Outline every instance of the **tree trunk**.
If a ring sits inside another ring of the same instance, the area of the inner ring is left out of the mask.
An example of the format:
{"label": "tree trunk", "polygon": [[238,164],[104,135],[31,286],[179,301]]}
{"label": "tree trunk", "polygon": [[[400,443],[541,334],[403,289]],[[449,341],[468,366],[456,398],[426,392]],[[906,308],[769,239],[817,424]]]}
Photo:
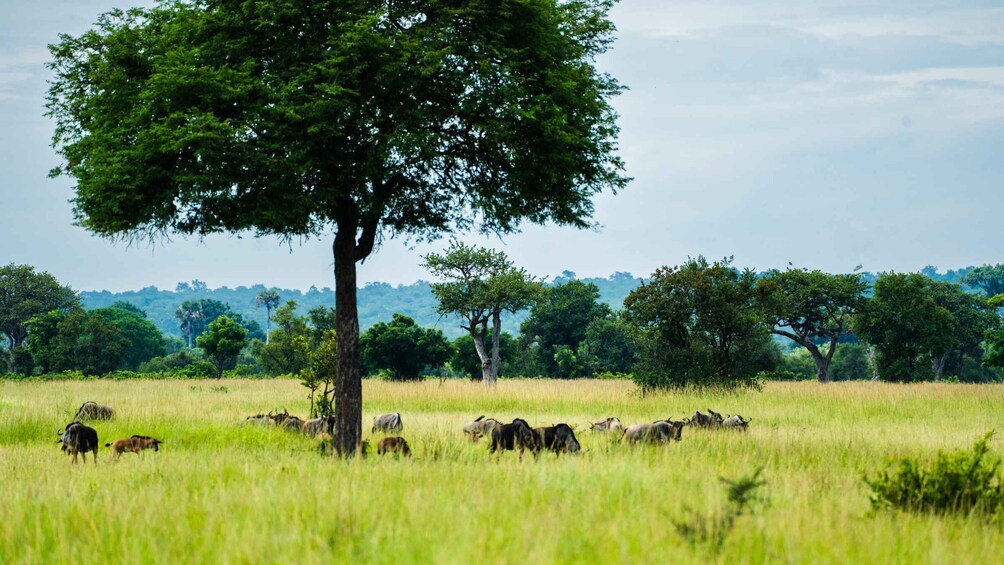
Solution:
{"label": "tree trunk", "polygon": [[880,376],[877,365],[874,348],[870,345],[866,345],[865,350],[866,354],[872,373],[872,381],[878,381]]}
{"label": "tree trunk", "polygon": [[949,354],[948,352],[938,355],[932,355],[932,367],[934,371],[934,378],[935,382],[941,381]]}
{"label": "tree trunk", "polygon": [[269,344],[270,334],[270,325],[271,319],[270,312],[271,308],[266,304],[267,316],[266,332],[266,336],[265,345]]}
{"label": "tree trunk", "polygon": [[492,317],[493,327],[492,346],[491,361],[490,376],[487,384],[494,385],[496,384],[499,371],[500,359],[500,341],[501,327],[500,312],[495,312]]}
{"label": "tree trunk", "polygon": [[337,373],[334,385],[335,417],[334,448],[342,457],[349,457],[357,453],[361,447],[362,423],[361,361],[357,307],[356,247],[355,230],[339,226],[333,247],[336,294],[337,362]]}
{"label": "tree trunk", "polygon": [[488,354],[484,342],[485,332],[472,329],[471,332],[477,354],[482,363],[482,379],[484,384],[492,384],[491,367],[491,359]]}

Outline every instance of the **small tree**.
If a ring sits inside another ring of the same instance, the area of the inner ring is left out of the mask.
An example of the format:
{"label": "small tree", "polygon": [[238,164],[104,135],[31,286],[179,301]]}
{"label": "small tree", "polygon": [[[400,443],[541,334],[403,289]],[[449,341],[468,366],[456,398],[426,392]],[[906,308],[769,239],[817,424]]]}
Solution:
{"label": "small tree", "polygon": [[[334,414],[334,408],[332,398],[334,390],[333,386],[337,371],[337,336],[334,330],[325,330],[321,336],[318,345],[311,355],[309,368],[302,373],[303,377],[301,384],[310,390],[309,397],[311,405],[310,411],[311,417],[330,416]],[[321,389],[321,395],[318,399],[316,393]]]}
{"label": "small tree", "polygon": [[364,365],[370,369],[388,369],[393,380],[415,380],[420,378],[421,371],[426,367],[441,367],[451,355],[451,345],[440,330],[420,328],[412,318],[395,313],[390,323],[377,323],[361,336]]}
{"label": "small tree", "polygon": [[256,340],[252,346],[252,352],[266,372],[273,376],[298,374],[309,366],[311,347],[311,332],[304,317],[296,315],[297,301],[290,300],[275,310],[274,319],[278,327],[271,332],[268,345]]}
{"label": "small tree", "polygon": [[225,368],[232,367],[241,351],[247,344],[247,330],[234,320],[226,316],[221,316],[209,324],[208,332],[197,338],[197,344],[205,353],[215,366],[217,371],[217,378],[221,378]]}
{"label": "small tree", "polygon": [[256,306],[265,306],[267,314],[266,321],[266,338],[265,343],[268,344],[271,330],[272,310],[278,306],[280,301],[280,295],[277,289],[267,289],[258,293],[256,297]]}
{"label": "small tree", "polygon": [[[483,382],[492,386],[496,382],[500,364],[499,341],[501,334],[501,312],[515,313],[528,307],[540,293],[541,285],[523,269],[516,269],[504,253],[484,248],[471,246],[458,242],[453,242],[445,254],[430,254],[425,257],[424,265],[435,275],[448,281],[433,284],[432,289],[439,302],[438,311],[443,314],[455,314],[462,319],[461,328],[465,329],[473,338],[477,354],[482,364]],[[489,321],[492,340],[490,353],[484,341],[489,334]]]}
{"label": "small tree", "polygon": [[[864,293],[867,287],[861,276],[856,274],[829,274],[818,271],[791,269],[784,271],[773,270],[757,283],[758,299],[763,310],[771,333],[788,338],[808,350],[816,366],[816,375],[819,382],[830,382],[829,367],[837,348],[840,337],[849,331],[852,316],[864,302]],[[819,340],[827,344],[824,348],[820,349]]]}

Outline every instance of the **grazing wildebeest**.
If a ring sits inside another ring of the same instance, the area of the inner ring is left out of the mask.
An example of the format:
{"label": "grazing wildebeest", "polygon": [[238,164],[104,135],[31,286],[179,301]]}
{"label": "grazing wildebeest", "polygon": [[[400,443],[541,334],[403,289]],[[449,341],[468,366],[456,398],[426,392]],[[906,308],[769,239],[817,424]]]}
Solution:
{"label": "grazing wildebeest", "polygon": [[112,443],[106,443],[104,447],[112,447],[117,459],[122,453],[131,452],[138,454],[145,449],[152,449],[159,452],[159,446],[163,441],[148,436],[134,435],[129,438],[117,440]]}
{"label": "grazing wildebeest", "polygon": [[374,417],[372,430],[372,434],[380,431],[387,433],[400,433],[403,429],[403,425],[400,413],[392,413],[390,414],[384,414]]}
{"label": "grazing wildebeest", "polygon": [[555,453],[560,455],[561,452],[572,453],[576,453],[581,450],[581,446],[575,437],[574,432],[570,426],[564,423],[549,427],[539,427],[534,430],[538,435],[543,447]]}
{"label": "grazing wildebeest", "polygon": [[114,418],[114,409],[108,406],[98,404],[92,401],[87,401],[79,408],[74,418],[75,421],[94,420],[108,420]]}
{"label": "grazing wildebeest", "polygon": [[728,428],[742,431],[746,431],[751,418],[745,419],[745,420],[739,415],[735,415],[727,418],[722,422],[722,426]]}
{"label": "grazing wildebeest", "polygon": [[264,426],[271,426],[275,424],[270,412],[270,415],[265,415],[260,413],[253,416],[246,417],[245,424],[251,425]]}
{"label": "grazing wildebeest", "polygon": [[383,437],[378,443],[377,448],[378,455],[383,455],[388,453],[399,454],[410,458],[411,454],[410,449],[404,437],[394,436]]}
{"label": "grazing wildebeest", "polygon": [[626,430],[622,440],[629,443],[665,443],[674,440],[678,441],[681,436],[683,423],[662,420],[649,424],[641,424],[629,426]]}
{"label": "grazing wildebeest", "polygon": [[484,414],[475,420],[463,426],[464,433],[468,435],[471,441],[474,442],[484,436],[490,436],[492,431],[497,427],[503,424],[493,418],[485,418]]}
{"label": "grazing wildebeest", "polygon": [[73,463],[77,462],[77,454],[82,452],[84,463],[86,463],[86,453],[92,450],[95,464],[97,457],[99,442],[96,430],[83,424],[78,421],[74,422],[66,426],[62,432],[56,434],[61,436],[58,442],[62,443],[61,449],[69,455],[73,455]]}
{"label": "grazing wildebeest", "polygon": [[334,416],[321,416],[321,417],[310,419],[304,422],[302,428],[302,432],[306,435],[316,436],[323,433],[333,434],[333,429],[335,424],[335,420]]}
{"label": "grazing wildebeest", "polygon": [[303,430],[304,421],[298,417],[294,416],[287,415],[281,422],[277,423],[278,426],[284,429],[299,432]]}
{"label": "grazing wildebeest", "polygon": [[709,410],[711,415],[704,414],[699,411],[696,411],[690,420],[690,425],[693,425],[697,427],[716,427],[720,425],[723,420],[720,415]]}
{"label": "grazing wildebeest", "polygon": [[590,429],[598,432],[619,431],[623,431],[624,427],[618,417],[608,417],[606,419],[590,424]]}
{"label": "grazing wildebeest", "polygon": [[490,450],[493,453],[499,450],[518,450],[520,459],[522,459],[524,450],[529,449],[535,457],[539,455],[541,445],[540,436],[534,431],[524,419],[516,418],[512,423],[499,426],[492,430],[491,436],[492,440]]}

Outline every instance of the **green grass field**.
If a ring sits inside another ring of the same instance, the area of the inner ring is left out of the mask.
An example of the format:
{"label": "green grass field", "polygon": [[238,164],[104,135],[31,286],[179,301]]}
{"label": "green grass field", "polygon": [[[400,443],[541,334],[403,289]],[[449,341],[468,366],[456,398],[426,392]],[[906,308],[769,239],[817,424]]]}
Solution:
{"label": "green grass field", "polygon": [[[697,563],[998,563],[1004,556],[1004,531],[975,517],[944,517],[887,512],[871,514],[862,472],[883,467],[893,456],[933,457],[940,449],[967,448],[988,430],[1004,427],[1004,386],[943,384],[895,385],[872,383],[771,383],[762,393],[641,395],[625,381],[502,381],[494,391],[474,383],[433,381],[409,384],[368,381],[364,384],[364,429],[376,413],[401,411],[414,458],[344,461],[319,454],[319,441],[279,430],[240,426],[246,415],[286,407],[291,414],[307,416],[306,390],[294,381],[218,381],[0,382],[0,563],[392,563]],[[514,453],[491,456],[484,441],[472,445],[461,433],[462,424],[483,413],[507,421],[519,415],[534,425],[573,424],[586,452],[573,457],[546,455],[520,463]],[[748,434],[685,429],[681,443],[658,447],[626,446],[589,431],[586,422],[615,414],[627,425],[671,416],[679,418],[707,408],[753,417]],[[126,454],[117,463],[103,446],[96,465],[73,464],[58,448],[56,434],[86,399],[116,407],[116,420],[94,424],[102,444],[138,433],[164,440],[160,453]],[[726,500],[720,477],[737,478],[760,466],[767,484],[753,514],[740,517],[718,553],[707,543],[689,544],[672,525],[690,509],[713,514]],[[1001,453],[1004,440],[992,439],[993,453]]]}

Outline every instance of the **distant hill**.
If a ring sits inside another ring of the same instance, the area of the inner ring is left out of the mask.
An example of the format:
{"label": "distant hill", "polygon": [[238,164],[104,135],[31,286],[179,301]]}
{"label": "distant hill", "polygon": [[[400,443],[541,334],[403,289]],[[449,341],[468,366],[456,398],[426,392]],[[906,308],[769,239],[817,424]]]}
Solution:
{"label": "distant hill", "polygon": [[[109,306],[117,301],[128,302],[146,311],[148,319],[166,334],[180,336],[180,331],[173,313],[183,301],[198,299],[213,299],[229,304],[230,308],[248,319],[256,320],[265,328],[266,310],[256,307],[255,298],[259,292],[266,289],[264,285],[212,288],[197,280],[190,283],[179,283],[175,290],[162,290],[152,286],[138,290],[114,293],[107,291],[86,291],[80,293],[85,308],[90,309]],[[359,325],[364,331],[378,322],[390,321],[394,313],[402,313],[415,319],[421,326],[438,328],[451,338],[460,337],[464,332],[459,326],[456,318],[440,316],[436,311],[437,302],[427,281],[419,281],[413,284],[395,286],[385,283],[370,283],[358,290]],[[618,272],[607,278],[586,278],[580,280],[594,283],[599,287],[601,300],[620,310],[628,293],[643,281],[629,274]],[[305,315],[310,309],[320,306],[335,307],[335,294],[333,289],[312,287],[305,292],[299,290],[279,289],[281,301],[296,300],[298,314]],[[503,330],[515,334],[528,311],[503,318]],[[576,278],[574,273],[566,271],[549,284],[558,284]]]}
{"label": "distant hill", "polygon": [[[107,291],[86,291],[80,293],[85,307],[90,309],[108,306],[117,301],[124,301],[135,305],[147,312],[147,317],[166,334],[180,336],[180,331],[173,312],[186,300],[209,298],[229,304],[232,309],[246,318],[256,320],[265,328],[265,310],[256,308],[255,298],[260,291],[266,289],[264,285],[212,288],[197,280],[190,283],[179,283],[174,291],[162,290],[152,286],[140,290],[115,293]],[[412,284],[395,286],[385,283],[370,283],[358,290],[359,323],[363,331],[379,322],[390,321],[394,313],[401,313],[413,318],[422,326],[440,329],[451,339],[463,335],[456,318],[440,316],[436,311],[437,302],[427,281],[419,281]],[[597,285],[600,291],[600,299],[616,310],[621,309],[626,296],[644,280],[629,273],[617,272],[606,278],[578,278],[574,272],[565,271],[548,283],[554,285],[576,279]],[[312,287],[305,292],[299,290],[279,289],[282,302],[294,299],[297,303],[300,316],[316,306],[334,307],[335,302],[334,291],[327,287],[320,289]],[[939,273],[936,267],[927,266],[920,273],[935,280],[959,283],[971,267]],[[512,316],[503,316],[503,330],[517,335],[520,323],[529,315],[527,310]],[[871,286],[877,275],[863,271],[862,277]]]}

